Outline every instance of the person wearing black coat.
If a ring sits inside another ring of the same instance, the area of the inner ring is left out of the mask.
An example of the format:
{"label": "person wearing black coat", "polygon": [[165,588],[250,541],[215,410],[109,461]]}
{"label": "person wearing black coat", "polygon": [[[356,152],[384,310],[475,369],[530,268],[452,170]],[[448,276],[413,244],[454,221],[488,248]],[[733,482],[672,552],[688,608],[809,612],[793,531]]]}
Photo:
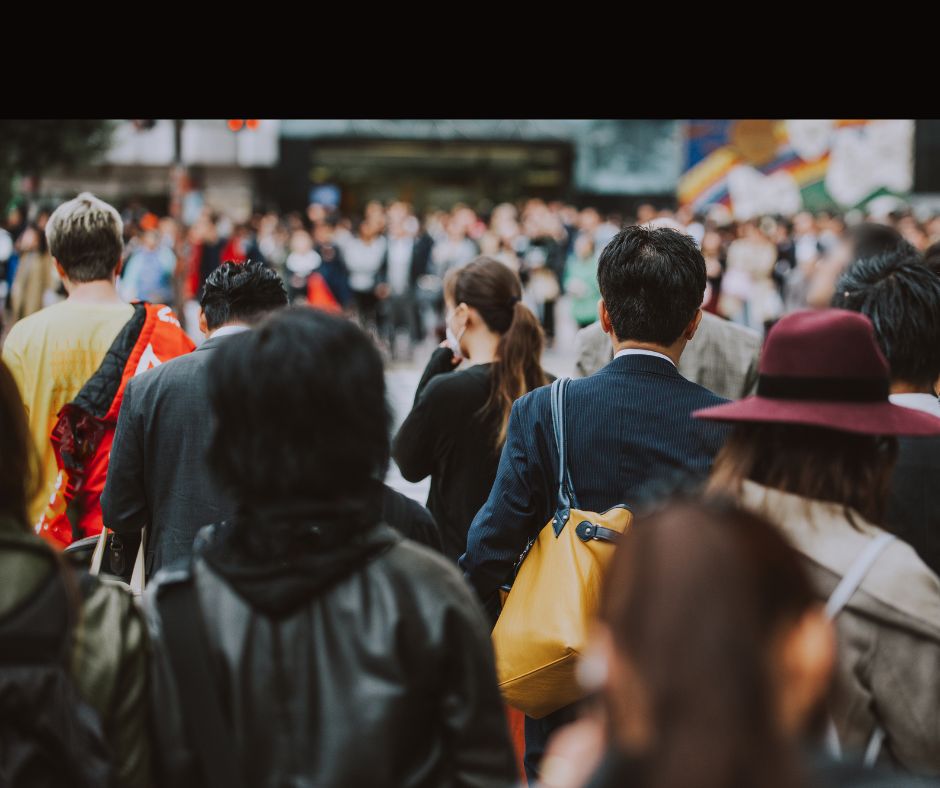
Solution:
{"label": "person wearing black coat", "polygon": [[302,306],[281,311],[256,329],[228,339],[209,362],[209,393],[215,424],[208,459],[212,472],[237,505],[232,521],[201,532],[190,567],[164,571],[147,590],[145,602],[153,650],[152,689],[158,702],[154,721],[159,784],[176,788],[293,785],[344,786],[512,786],[517,776],[484,613],[452,563],[383,524],[382,494],[376,483],[387,467],[389,422],[382,359],[367,335],[351,321]]}

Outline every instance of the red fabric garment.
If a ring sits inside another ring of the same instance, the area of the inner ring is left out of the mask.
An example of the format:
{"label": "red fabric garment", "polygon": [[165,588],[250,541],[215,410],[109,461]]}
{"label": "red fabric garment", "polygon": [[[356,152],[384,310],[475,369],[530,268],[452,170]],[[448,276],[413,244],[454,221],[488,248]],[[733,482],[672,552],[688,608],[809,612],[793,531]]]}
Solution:
{"label": "red fabric garment", "polygon": [[313,272],[308,278],[307,287],[307,301],[310,306],[334,313],[342,313],[342,308],[332,292],[323,276],[317,272]]}
{"label": "red fabric garment", "polygon": [[233,237],[226,244],[223,249],[220,258],[222,262],[230,261],[242,264],[248,260],[244,248],[244,244],[240,239]]}
{"label": "red fabric garment", "polygon": [[202,243],[197,243],[192,245],[188,263],[188,287],[187,298],[197,298],[200,285],[200,276],[203,247]]}
{"label": "red fabric garment", "polygon": [[[131,377],[194,349],[195,345],[183,331],[171,308],[160,304],[136,303],[134,316],[116,339],[104,361],[76,398],[61,409],[50,437],[55,453],[59,474],[55,491],[37,527],[39,534],[58,547],[65,547],[75,539],[100,533],[103,524],[99,497],[104,487],[112,442],[125,387]],[[145,317],[137,329],[139,308],[145,309]],[[138,330],[135,338],[127,333]]]}

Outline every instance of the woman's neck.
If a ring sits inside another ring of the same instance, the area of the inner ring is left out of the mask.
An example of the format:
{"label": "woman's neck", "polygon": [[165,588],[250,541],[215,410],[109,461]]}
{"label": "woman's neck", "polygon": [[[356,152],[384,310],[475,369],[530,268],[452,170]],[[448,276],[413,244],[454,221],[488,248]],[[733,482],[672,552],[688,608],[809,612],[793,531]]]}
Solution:
{"label": "woman's neck", "polygon": [[496,333],[488,332],[481,332],[479,335],[467,336],[464,341],[467,352],[467,357],[475,364],[482,364],[489,363],[495,360],[500,336]]}

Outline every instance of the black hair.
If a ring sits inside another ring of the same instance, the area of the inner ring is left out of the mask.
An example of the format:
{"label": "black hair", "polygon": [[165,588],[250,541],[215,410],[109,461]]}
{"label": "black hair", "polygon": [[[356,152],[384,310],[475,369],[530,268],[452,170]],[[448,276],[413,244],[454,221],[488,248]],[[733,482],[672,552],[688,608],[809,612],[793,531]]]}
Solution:
{"label": "black hair", "polygon": [[383,479],[389,462],[391,416],[386,401],[382,358],[366,334],[349,320],[306,307],[293,307],[278,311],[254,329],[227,339],[213,354],[208,366],[209,398],[215,421],[208,457],[210,471],[242,508],[301,500],[333,501],[366,493],[374,479]]}
{"label": "black hair", "polygon": [[677,340],[694,317],[703,300],[706,283],[706,269],[703,254],[692,237],[668,228],[652,229],[641,226],[629,226],[620,231],[607,245],[599,257],[598,282],[617,340],[632,340],[669,346]]}
{"label": "black hair", "polygon": [[922,258],[910,244],[903,242],[894,250],[858,259],[847,268],[838,281],[832,302],[833,306],[856,311],[868,316],[873,323],[877,340],[890,365],[892,379],[931,388],[940,376],[940,277],[923,264]]}
{"label": "black hair", "polygon": [[923,263],[935,273],[940,275],[940,242],[936,242],[927,248],[923,254]]}
{"label": "black hair", "polygon": [[231,261],[226,261],[213,270],[206,279],[200,300],[200,304],[205,314],[207,326],[210,331],[235,320],[248,324],[256,322],[270,312],[288,304],[288,296],[281,278],[275,271],[258,261],[248,261],[242,264]]}

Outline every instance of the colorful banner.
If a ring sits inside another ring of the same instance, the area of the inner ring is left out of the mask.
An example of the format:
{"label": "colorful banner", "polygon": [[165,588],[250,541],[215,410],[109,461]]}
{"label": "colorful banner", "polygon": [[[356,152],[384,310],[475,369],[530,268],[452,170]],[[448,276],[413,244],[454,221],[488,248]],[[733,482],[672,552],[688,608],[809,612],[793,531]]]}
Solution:
{"label": "colorful banner", "polygon": [[857,207],[882,194],[906,195],[912,185],[912,156],[914,124],[913,120],[689,120],[686,129],[686,163],[678,187],[679,203],[700,211],[718,203],[727,206],[739,220],[766,214],[792,215],[800,210],[845,209]]}

